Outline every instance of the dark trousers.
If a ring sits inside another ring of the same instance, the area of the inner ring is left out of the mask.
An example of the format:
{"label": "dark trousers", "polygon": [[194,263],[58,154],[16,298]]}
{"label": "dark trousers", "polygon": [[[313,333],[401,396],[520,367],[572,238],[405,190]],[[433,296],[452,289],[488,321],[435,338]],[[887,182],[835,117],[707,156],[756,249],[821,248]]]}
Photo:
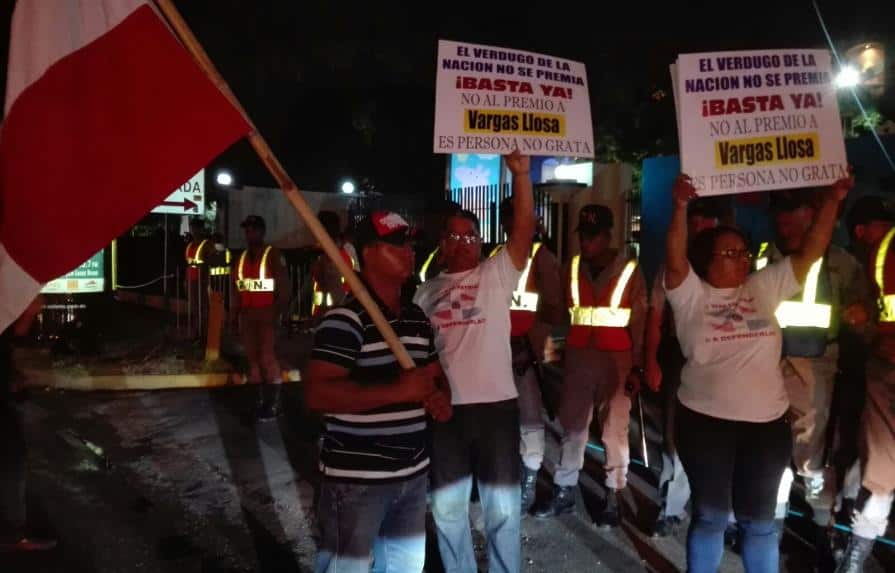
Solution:
{"label": "dark trousers", "polygon": [[720,419],[695,412],[679,404],[677,415],[677,441],[678,451],[691,484],[693,507],[693,516],[688,534],[687,549],[688,570],[692,572],[717,571],[723,551],[723,534],[732,508],[743,533],[743,561],[747,572],[777,572],[779,557],[779,544],[773,522],[780,477],[792,457],[792,435],[789,421],[785,416],[769,422],[755,423]]}
{"label": "dark trousers", "polygon": [[432,423],[431,482],[431,508],[436,527],[440,553],[446,573],[464,573],[477,570],[469,523],[469,500],[475,475],[484,516],[488,549],[489,571],[496,573],[517,573],[521,566],[520,505],[520,467],[519,444],[520,438],[519,411],[516,400],[502,402],[453,406],[453,417],[446,423]]}
{"label": "dark trousers", "polygon": [[22,415],[19,407],[10,399],[0,397],[0,541],[14,541],[23,535],[26,519],[25,486],[26,447]]}

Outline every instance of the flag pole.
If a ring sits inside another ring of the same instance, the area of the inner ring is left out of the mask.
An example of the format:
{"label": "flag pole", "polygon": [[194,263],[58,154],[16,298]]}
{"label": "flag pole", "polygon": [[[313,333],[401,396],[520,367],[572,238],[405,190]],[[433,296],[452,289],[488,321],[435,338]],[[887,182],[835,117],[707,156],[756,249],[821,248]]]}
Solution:
{"label": "flag pole", "polygon": [[354,295],[367,311],[379,331],[403,368],[410,369],[415,366],[413,360],[369,292],[349,264],[343,259],[337,246],[319,221],[313,210],[304,199],[294,182],[285,170],[236,97],[178,11],[171,0],[155,0],[155,3],[164,15],[180,40],[200,67],[228,100],[242,115],[252,128],[247,137],[252,147],[280,187],[285,196],[320,244],[324,252],[334,264],[345,279]]}

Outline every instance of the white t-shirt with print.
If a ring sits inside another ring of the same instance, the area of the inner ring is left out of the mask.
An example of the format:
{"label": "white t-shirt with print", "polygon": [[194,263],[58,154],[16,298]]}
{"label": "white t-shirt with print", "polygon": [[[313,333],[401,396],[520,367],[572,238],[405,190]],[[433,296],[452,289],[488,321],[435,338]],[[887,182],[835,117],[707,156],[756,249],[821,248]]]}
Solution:
{"label": "white t-shirt with print", "polygon": [[456,405],[497,402],[516,398],[518,394],[513,379],[510,339],[511,326],[509,309],[512,295],[521,274],[515,267],[506,249],[502,249],[496,256],[487,259],[474,269],[457,273],[443,272],[419,286],[413,301],[421,307],[432,323],[435,334],[435,344],[452,393],[452,403]]}
{"label": "white t-shirt with print", "polygon": [[742,286],[736,288],[718,289],[701,280],[691,267],[684,283],[666,293],[674,314],[678,339],[687,361],[683,369],[678,397],[686,407],[700,413],[722,419],[752,422],[767,422],[778,418],[786,412],[789,402],[779,365],[782,348],[782,335],[773,313],[780,302],[798,293],[802,288],[793,275],[790,259],[786,258],[750,275]]}

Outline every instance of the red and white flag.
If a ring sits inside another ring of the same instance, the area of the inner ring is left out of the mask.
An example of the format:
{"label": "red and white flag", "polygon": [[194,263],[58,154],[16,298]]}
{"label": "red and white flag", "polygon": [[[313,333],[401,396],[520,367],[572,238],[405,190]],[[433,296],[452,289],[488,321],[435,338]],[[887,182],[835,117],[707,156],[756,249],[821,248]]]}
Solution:
{"label": "red and white flag", "polygon": [[247,122],[201,71],[149,2],[138,0],[19,0],[12,18],[4,121],[0,131],[0,332],[7,327],[38,293],[42,284],[72,270],[133,225],[178,186],[251,129]]}

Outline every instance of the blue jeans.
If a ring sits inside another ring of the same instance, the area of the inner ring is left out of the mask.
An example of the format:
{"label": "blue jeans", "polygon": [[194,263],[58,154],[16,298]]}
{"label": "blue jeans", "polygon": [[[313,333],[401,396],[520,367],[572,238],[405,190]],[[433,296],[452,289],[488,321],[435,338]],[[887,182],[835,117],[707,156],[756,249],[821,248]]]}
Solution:
{"label": "blue jeans", "polygon": [[[721,563],[724,546],[724,534],[729,522],[729,511],[698,506],[694,508],[687,540],[687,573],[717,573]],[[742,539],[742,555],[745,571],[749,573],[769,573],[779,571],[779,540],[774,520],[748,520],[738,519],[737,523]]]}
{"label": "blue jeans", "polygon": [[519,415],[516,400],[502,402],[454,406],[452,418],[449,422],[432,424],[432,481],[431,508],[436,527],[440,555],[446,573],[467,573],[477,571],[469,522],[469,506],[474,474],[477,479],[477,486],[484,516],[487,542],[489,571],[493,573],[518,573],[521,567],[520,458],[517,454],[520,440]]}
{"label": "blue jeans", "polygon": [[400,482],[368,485],[322,481],[317,517],[321,536],[315,567],[316,573],[367,573],[372,570],[377,573],[406,573],[421,572],[425,562],[425,521],[427,478],[425,474]]}
{"label": "blue jeans", "polygon": [[792,456],[792,433],[786,416],[769,422],[755,423],[720,419],[698,413],[680,405],[677,416],[677,447],[692,488],[692,516],[687,543],[687,560],[689,573],[716,572],[720,566],[724,545],[723,536],[732,507],[742,536],[742,559],[747,573],[776,573],[779,569],[779,539],[774,521],[774,516],[780,477]]}

